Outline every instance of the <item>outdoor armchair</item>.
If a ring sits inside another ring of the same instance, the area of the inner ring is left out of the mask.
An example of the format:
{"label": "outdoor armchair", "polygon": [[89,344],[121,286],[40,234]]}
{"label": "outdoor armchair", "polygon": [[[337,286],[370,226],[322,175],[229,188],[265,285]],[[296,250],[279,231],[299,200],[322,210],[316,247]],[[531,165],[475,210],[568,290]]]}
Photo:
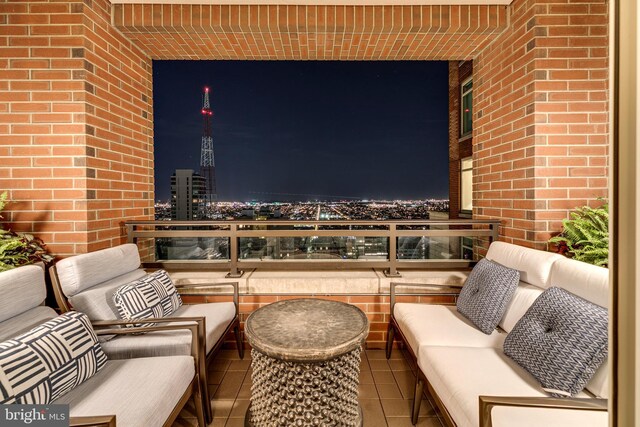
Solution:
{"label": "outdoor armchair", "polygon": [[132,427],[171,426],[187,402],[192,398],[199,426],[206,426],[205,409],[198,370],[200,355],[199,343],[197,338],[198,326],[192,322],[185,322],[181,324],[165,324],[142,328],[125,328],[95,329],[97,336],[111,335],[122,336],[154,331],[161,332],[184,331],[193,336],[189,355],[162,356],[115,360],[107,360],[105,367],[94,376],[51,403],[56,404],[70,404],[71,426],[79,426],[88,421],[95,425],[91,417],[101,416],[109,427],[110,417],[115,419],[115,426]]}
{"label": "outdoor armchair", "polygon": [[[205,426],[203,400],[200,393],[200,379],[196,371],[201,355],[198,336],[198,322],[185,318],[181,324],[161,325],[144,328],[144,332],[157,331],[161,333],[176,332],[189,334],[189,350],[186,355],[165,357],[142,358],[126,360],[107,360],[97,373],[48,404],[69,404],[71,426],[99,426],[112,427],[118,425],[126,427],[145,426],[171,426],[188,400],[193,397],[199,426]],[[46,296],[45,273],[42,264],[24,266],[0,273],[0,342],[5,343],[57,317],[57,313],[51,308],[43,305]],[[116,328],[106,326],[123,326],[126,322],[121,321],[116,324],[103,324],[104,329],[95,331],[97,335],[122,336],[140,332],[143,328]],[[2,359],[3,363],[13,356],[6,353]],[[12,392],[10,388],[5,388],[5,392]]]}
{"label": "outdoor armchair", "polygon": [[[134,243],[119,246],[62,259],[49,269],[56,299],[62,311],[73,309],[86,313],[94,324],[102,326],[101,322],[111,322],[121,318],[113,300],[113,294],[122,286],[146,277],[147,273],[142,269],[137,247]],[[207,366],[223,343],[225,336],[232,330],[234,331],[240,357],[243,357],[242,340],[239,329],[238,290],[237,282],[215,284],[176,286],[179,292],[186,287],[192,293],[196,287],[200,294],[207,289],[222,286],[233,289],[233,302],[184,304],[168,317],[163,318],[158,322],[192,321],[198,318],[198,337],[202,344],[202,352],[204,356],[200,358],[199,373],[207,420],[211,421],[212,415],[207,383]],[[184,331],[162,331],[138,335],[108,337],[101,339],[104,352],[112,359],[166,355],[187,355],[190,350],[190,335]]]}

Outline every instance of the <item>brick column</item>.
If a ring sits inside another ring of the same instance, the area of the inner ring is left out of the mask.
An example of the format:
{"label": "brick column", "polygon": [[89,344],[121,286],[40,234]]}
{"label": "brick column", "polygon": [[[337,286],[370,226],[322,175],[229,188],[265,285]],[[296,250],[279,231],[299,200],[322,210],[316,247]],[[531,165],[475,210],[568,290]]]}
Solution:
{"label": "brick column", "polygon": [[151,219],[153,215],[153,171],[151,79],[151,60],[110,25],[110,2],[97,0],[89,3],[77,2],[50,3],[43,1],[0,3],[0,163],[0,191],[8,189],[11,202],[4,217],[13,230],[31,232],[40,236],[55,255],[68,255],[110,246],[124,241],[121,222],[128,219]]}
{"label": "brick column", "polygon": [[607,197],[608,126],[607,101],[608,16],[606,3],[600,0],[577,2],[558,0],[551,2],[516,0],[509,6],[511,17],[510,26],[496,41],[481,52],[474,62],[474,94],[475,110],[473,139],[474,145],[474,218],[502,218],[501,236],[505,241],[545,249],[548,238],[561,230],[561,220],[576,206],[599,203],[597,197]]}
{"label": "brick column", "polygon": [[459,70],[458,61],[449,61],[449,72],[448,76],[449,92],[448,96],[449,110],[449,217],[453,219],[457,218],[460,210],[460,153],[458,140],[460,135],[460,93]]}

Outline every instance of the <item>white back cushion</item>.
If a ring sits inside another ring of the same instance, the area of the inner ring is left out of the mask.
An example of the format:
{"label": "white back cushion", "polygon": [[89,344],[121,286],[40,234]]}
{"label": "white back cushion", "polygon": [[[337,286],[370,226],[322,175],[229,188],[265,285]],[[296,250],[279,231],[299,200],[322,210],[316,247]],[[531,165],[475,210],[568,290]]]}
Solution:
{"label": "white back cushion", "polygon": [[607,308],[609,307],[609,269],[563,257],[554,263],[551,270],[550,285],[563,288],[572,293],[598,305]]}
{"label": "white back cushion", "polygon": [[511,332],[511,331],[517,322],[526,312],[533,303],[543,291],[542,288],[525,283],[521,281],[518,286],[511,301],[507,306],[507,309],[503,317],[499,323],[500,327],[507,332]]}
{"label": "white back cushion", "polygon": [[140,259],[136,244],[125,244],[119,246],[63,259],[56,264],[57,273],[64,294],[69,298],[87,289],[133,271],[140,267]]}
{"label": "white back cushion", "polygon": [[118,311],[113,301],[113,295],[118,288],[133,281],[137,280],[146,275],[145,271],[141,269],[137,269],[129,272],[80,292],[68,299],[70,301],[75,310],[83,312],[88,315],[89,319],[93,321],[100,320],[114,320],[119,318]]}
{"label": "white back cushion", "polygon": [[491,260],[503,265],[520,271],[520,281],[545,289],[550,286],[549,279],[551,268],[554,262],[565,257],[558,254],[543,251],[524,247],[503,242],[497,241],[491,244],[487,253],[486,257]]}
{"label": "white back cushion", "polygon": [[544,289],[550,286],[549,279],[552,266],[557,259],[563,259],[561,255],[510,244],[505,242],[495,241],[490,246],[486,256],[489,259],[510,268],[520,271],[520,283],[499,324],[506,332],[510,332],[518,321]]}
{"label": "white back cushion", "polygon": [[38,264],[33,264],[19,267],[0,273],[0,321],[4,321],[38,306],[45,300],[46,292],[44,277],[44,269],[42,265]]}
{"label": "white back cushion", "polygon": [[[570,292],[605,308],[609,308],[609,269],[562,257],[554,263],[551,270],[550,285],[564,288]],[[599,397],[608,398],[609,394],[608,373],[608,360],[605,360],[587,385],[586,388],[595,395]]]}
{"label": "white back cushion", "polygon": [[605,398],[609,398],[608,363],[608,357],[598,369],[585,388],[595,395],[597,397]]}

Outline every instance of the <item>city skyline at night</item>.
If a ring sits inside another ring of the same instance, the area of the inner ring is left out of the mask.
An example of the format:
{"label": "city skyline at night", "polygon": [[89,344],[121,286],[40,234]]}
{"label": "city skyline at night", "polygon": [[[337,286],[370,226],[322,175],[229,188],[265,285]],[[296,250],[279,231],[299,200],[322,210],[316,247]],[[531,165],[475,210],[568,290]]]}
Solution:
{"label": "city skyline at night", "polygon": [[211,86],[211,107],[214,113],[212,133],[219,201],[284,200],[443,199],[448,198],[448,135],[447,62],[332,62],[154,61],[154,132],[156,200],[168,200],[170,193],[170,177],[176,169],[199,169],[202,128],[201,107],[203,86]]}

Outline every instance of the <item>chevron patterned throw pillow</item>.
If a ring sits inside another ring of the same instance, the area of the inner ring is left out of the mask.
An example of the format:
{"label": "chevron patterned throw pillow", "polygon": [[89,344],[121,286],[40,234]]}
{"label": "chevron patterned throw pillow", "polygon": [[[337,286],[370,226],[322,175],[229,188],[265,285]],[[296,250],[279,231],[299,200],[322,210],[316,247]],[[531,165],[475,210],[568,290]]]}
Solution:
{"label": "chevron patterned throw pillow", "polygon": [[606,309],[581,298],[561,288],[551,287],[541,294],[508,335],[504,343],[504,353],[525,369],[539,381],[545,391],[556,397],[567,397],[581,392],[607,356],[608,348],[608,317]]}
{"label": "chevron patterned throw pillow", "polygon": [[48,404],[96,374],[105,364],[107,359],[99,343],[87,316],[82,313],[71,311],[40,325],[13,339],[0,343],[0,404]]}
{"label": "chevron patterned throw pillow", "polygon": [[[178,309],[182,304],[181,298],[174,284],[166,271],[162,270],[158,270],[145,276],[142,278],[118,288],[113,296],[113,300],[122,319],[142,319],[168,317]],[[141,324],[126,325],[129,327],[150,327],[156,323],[139,323]]]}
{"label": "chevron patterned throw pillow", "polygon": [[512,298],[518,285],[520,275],[518,271],[486,259],[481,259],[472,270],[459,295],[457,302],[457,310],[471,321],[483,332],[488,335],[492,333],[498,325]]}

